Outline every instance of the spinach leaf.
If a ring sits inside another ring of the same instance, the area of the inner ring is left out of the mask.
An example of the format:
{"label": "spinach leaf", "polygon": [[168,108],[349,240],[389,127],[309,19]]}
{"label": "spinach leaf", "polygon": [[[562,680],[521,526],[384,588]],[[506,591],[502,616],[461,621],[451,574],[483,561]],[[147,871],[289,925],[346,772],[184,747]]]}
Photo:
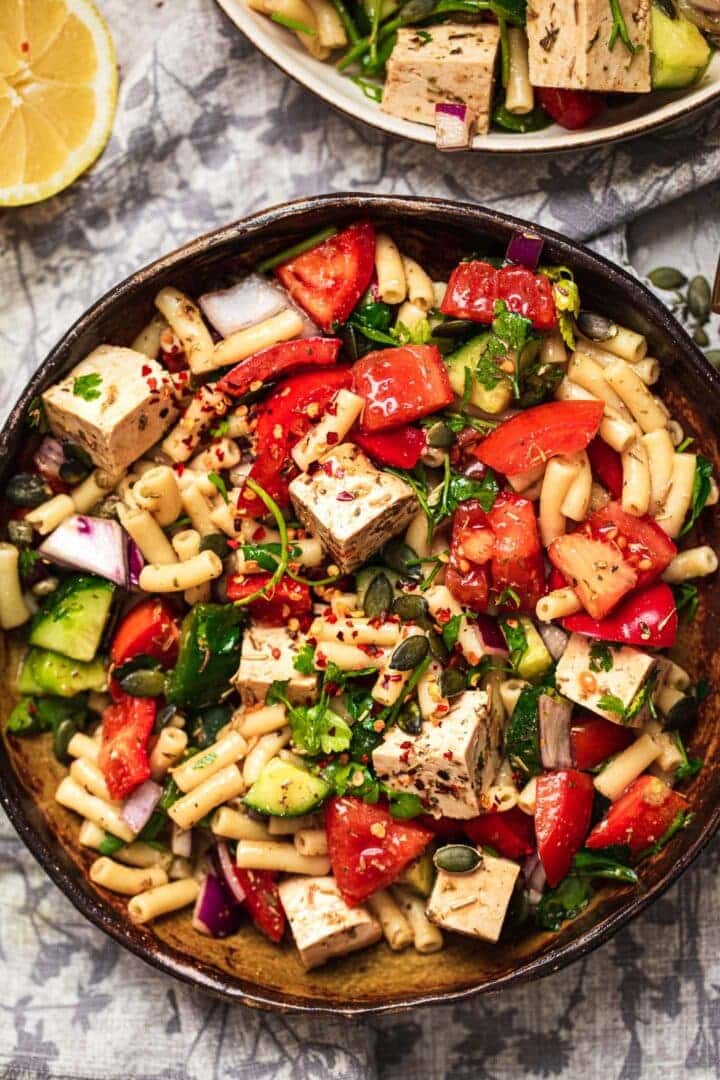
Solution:
{"label": "spinach leaf", "polygon": [[697,520],[705,506],[711,493],[712,487],[711,483],[713,474],[713,463],[699,454],[696,460],[696,466],[693,484],[692,501],[689,516],[681,531],[681,536],[689,532]]}
{"label": "spinach leaf", "polygon": [[591,882],[588,877],[580,876],[571,873],[563,879],[557,887],[546,892],[539,903],[535,913],[536,923],[540,929],[554,931],[558,930],[564,920],[576,917],[588,904],[593,894]]}

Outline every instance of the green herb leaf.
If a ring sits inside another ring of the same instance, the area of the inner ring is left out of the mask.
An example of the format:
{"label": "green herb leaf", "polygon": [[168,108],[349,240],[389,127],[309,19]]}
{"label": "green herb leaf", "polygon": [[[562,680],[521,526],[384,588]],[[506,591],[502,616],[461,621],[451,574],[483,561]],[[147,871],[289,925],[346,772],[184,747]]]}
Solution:
{"label": "green herb leaf", "polygon": [[684,583],[679,585],[673,585],[672,589],[675,599],[676,610],[685,622],[693,622],[699,606],[699,596],[697,586],[689,583]]}
{"label": "green herb leaf", "polygon": [[576,875],[571,873],[563,879],[557,887],[546,892],[539,903],[535,913],[536,922],[539,928],[552,931],[558,930],[564,920],[576,917],[588,904],[593,894],[590,878]]}
{"label": "green herb leaf", "polygon": [[614,658],[611,650],[605,643],[599,642],[593,642],[589,651],[589,667],[591,671],[597,673],[601,671],[609,672],[613,669],[614,663]]}
{"label": "green herb leaf", "polygon": [[448,651],[452,651],[457,641],[462,615],[455,614],[443,625],[441,633],[443,641]]}
{"label": "green herb leaf", "polygon": [[92,401],[101,397],[101,392],[99,388],[102,382],[102,376],[97,373],[88,373],[90,374],[75,377],[73,384],[73,395],[81,398],[86,401]]}
{"label": "green herb leaf", "polygon": [[220,494],[225,503],[229,503],[229,497],[226,485],[224,479],[216,472],[212,471],[208,473],[208,479]]}
{"label": "green herb leaf", "polygon": [[[574,855],[571,872],[581,877],[601,878],[634,884],[638,884],[640,880],[636,871],[627,864],[630,856],[629,848],[624,850],[624,858],[616,858],[615,849],[606,849],[600,852],[583,850]],[[617,854],[621,854],[621,849],[617,849]]]}
{"label": "green herb leaf", "polygon": [[516,619],[501,619],[500,626],[510,652],[509,661],[512,667],[516,672],[528,649],[528,642],[526,632],[522,622]]}
{"label": "green herb leaf", "polygon": [[680,535],[685,535],[694,525],[705,506],[710,496],[712,488],[711,482],[713,474],[713,463],[699,454],[696,460],[696,466],[693,484],[692,501],[688,519],[682,529]]}
{"label": "green herb leaf", "polygon": [[598,700],[597,704],[599,708],[605,711],[614,713],[624,719],[626,716],[626,709],[621,699],[615,695],[611,694],[605,694]]}
{"label": "green herb leaf", "polygon": [[680,733],[675,731],[674,736],[677,747],[682,757],[682,762],[677,768],[675,774],[675,781],[680,782],[690,778],[698,773],[702,768],[704,764],[703,759],[697,758],[689,758],[683,742]]}
{"label": "green herb leaf", "polygon": [[637,857],[638,862],[643,860],[661,851],[674,836],[681,830],[689,825],[695,815],[691,812],[686,810],[680,810],[664,834],[652,845],[640,853]]}
{"label": "green herb leaf", "polygon": [[297,652],[292,661],[294,669],[303,674],[312,676],[315,672],[314,653],[315,655],[314,647],[306,642]]}

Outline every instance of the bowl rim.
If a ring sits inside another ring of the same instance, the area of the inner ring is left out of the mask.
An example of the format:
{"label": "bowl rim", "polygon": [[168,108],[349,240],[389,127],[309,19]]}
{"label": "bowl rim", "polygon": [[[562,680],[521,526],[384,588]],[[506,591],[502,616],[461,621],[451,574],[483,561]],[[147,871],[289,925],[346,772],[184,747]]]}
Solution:
{"label": "bowl rim", "polygon": [[[493,134],[475,136],[472,145],[463,152],[498,156],[564,154],[622,143],[659,130],[706,111],[720,100],[720,69],[717,80],[688,89],[699,99],[685,104],[685,97],[678,97],[657,105],[638,116],[596,129],[566,131],[543,139],[541,145],[534,145],[534,136],[540,136],[542,132],[523,135],[506,134],[509,142],[486,144]],[[436,150],[433,127],[383,113],[379,107],[371,113],[362,101],[358,101],[358,110],[354,111],[339,99],[332,88],[311,72],[306,73],[292,63],[293,49],[287,46],[273,43],[272,39],[262,42],[258,33],[253,32],[255,12],[246,7],[244,0],[216,0],[226,18],[266,60],[297,84],[349,120],[359,122],[366,128],[419,145],[426,145]],[[321,65],[326,62],[314,60],[309,56],[302,59]]]}
{"label": "bowl rim", "polygon": [[[119,944],[160,971],[224,999],[257,1008],[284,1013],[315,1013],[350,1018],[364,1015],[406,1011],[420,1005],[447,1004],[503,990],[555,972],[592,951],[652,904],[680,877],[705,848],[720,827],[720,802],[714,807],[696,837],[656,883],[571,940],[481,985],[471,985],[449,991],[414,991],[401,1000],[381,1002],[303,999],[301,994],[286,998],[281,993],[230,975],[200,960],[187,962],[177,950],[155,937],[142,938],[121,914],[89,890],[79,869],[70,869],[57,856],[22,805],[31,797],[22,787],[4,747],[0,751],[0,802],[24,845],[79,912]],[[602,275],[624,289],[654,325],[691,358],[708,392],[720,400],[720,377],[661,301],[638,279],[585,246],[544,227],[538,226],[499,211],[449,199],[364,193],[335,193],[293,200],[264,209],[209,232],[142,267],[105,292],[72,325],[49,352],[26,385],[0,431],[0,456],[8,459],[11,441],[28,405],[48,376],[61,368],[72,345],[94,322],[140,287],[213,248],[243,242],[281,223],[300,223],[307,212],[353,211],[359,216],[378,213],[456,227],[468,223],[500,232],[530,227],[551,244],[560,260]]]}

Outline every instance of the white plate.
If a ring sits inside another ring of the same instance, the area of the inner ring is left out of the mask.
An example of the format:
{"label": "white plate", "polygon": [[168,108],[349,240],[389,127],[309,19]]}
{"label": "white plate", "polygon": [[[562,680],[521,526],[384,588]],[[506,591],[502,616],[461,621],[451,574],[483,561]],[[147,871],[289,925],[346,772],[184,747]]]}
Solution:
{"label": "white plate", "polygon": [[[432,145],[435,141],[434,127],[400,119],[383,112],[378,104],[367,99],[357,85],[336,70],[332,63],[317,61],[306,52],[293,33],[247,7],[245,0],[217,0],[232,21],[263,54],[287,74],[335,108],[382,131]],[[537,152],[575,149],[628,138],[667,123],[720,98],[720,51],[715,53],[708,70],[700,84],[686,91],[640,95],[626,105],[606,110],[597,123],[579,131],[568,131],[554,124],[538,132],[525,134],[506,134],[495,131],[474,137],[472,150],[499,153],[524,151]]]}

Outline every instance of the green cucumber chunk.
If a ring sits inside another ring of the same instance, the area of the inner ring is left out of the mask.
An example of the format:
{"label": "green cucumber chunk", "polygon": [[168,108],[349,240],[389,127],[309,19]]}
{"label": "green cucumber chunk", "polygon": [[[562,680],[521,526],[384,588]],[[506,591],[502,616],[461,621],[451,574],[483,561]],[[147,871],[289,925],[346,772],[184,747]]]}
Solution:
{"label": "green cucumber chunk", "polygon": [[416,895],[424,899],[430,896],[435,881],[435,867],[433,861],[434,845],[433,844],[405,868],[398,879],[398,883],[406,887]]}
{"label": "green cucumber chunk", "polygon": [[30,644],[59,653],[72,659],[86,662],[94,659],[102,637],[110,612],[115,586],[107,580],[87,575],[78,575],[66,579],[46,601],[32,622],[29,638]]}
{"label": "green cucumber chunk", "polygon": [[697,27],[678,12],[672,20],[658,5],[653,5],[651,12],[652,85],[654,89],[681,89],[694,84],[705,71],[712,53],[710,45]]}
{"label": "green cucumber chunk", "polygon": [[330,787],[325,781],[302,768],[278,758],[274,758],[265,767],[244,798],[245,805],[260,813],[283,817],[301,816],[311,812],[323,802],[330,792]]}
{"label": "green cucumber chunk", "polygon": [[542,766],[539,731],[539,697],[548,690],[540,687],[528,687],[522,690],[509,721],[506,734],[506,752],[512,768],[520,772],[528,778],[538,775],[542,772]]}
{"label": "green cucumber chunk", "polygon": [[99,658],[90,662],[77,661],[52,651],[31,647],[25,656],[18,680],[17,688],[20,693],[38,695],[51,695],[59,697],[71,697],[86,690],[104,692],[107,687],[107,675],[104,662]]}
{"label": "green cucumber chunk", "polygon": [[226,605],[200,603],[195,605],[183,620],[177,665],[166,677],[166,698],[168,703],[191,709],[202,709],[219,703],[230,691],[230,678],[238,668],[243,627],[247,617],[244,609],[230,604]]}
{"label": "green cucumber chunk", "polygon": [[484,386],[480,380],[474,376],[478,363],[482,358],[491,335],[486,332],[472,338],[458,349],[445,358],[449,377],[453,390],[459,397],[463,397],[465,390],[466,370],[470,370],[473,375],[469,401],[474,406],[490,414],[497,414],[505,410],[511,402],[513,393],[511,384],[498,367],[497,372],[498,377],[494,386]]}

